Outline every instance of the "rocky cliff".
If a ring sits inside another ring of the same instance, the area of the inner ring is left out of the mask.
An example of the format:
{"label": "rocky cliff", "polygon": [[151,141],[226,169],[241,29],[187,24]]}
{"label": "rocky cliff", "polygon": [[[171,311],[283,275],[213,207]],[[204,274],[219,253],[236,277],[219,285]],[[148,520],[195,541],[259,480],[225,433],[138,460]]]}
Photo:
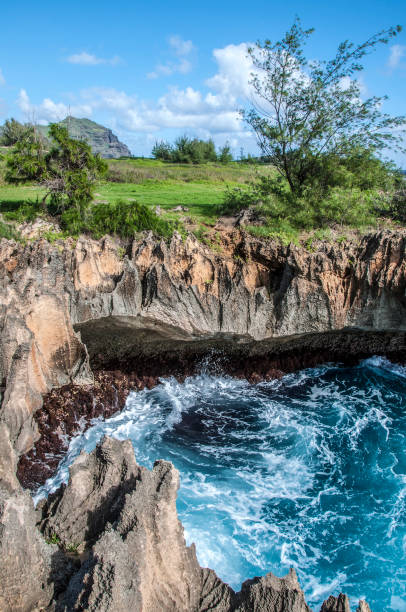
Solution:
{"label": "rocky cliff", "polygon": [[[95,410],[95,397],[101,398],[116,385],[113,409],[118,409],[130,387],[153,383],[157,374],[170,372],[181,376],[193,370],[207,354],[216,356],[228,372],[253,378],[277,376],[286,371],[327,360],[351,360],[378,352],[403,361],[406,354],[405,233],[383,232],[365,237],[358,244],[320,244],[317,251],[256,240],[238,232],[223,235],[220,253],[214,252],[191,237],[184,240],[175,235],[169,245],[148,236],[123,246],[108,238],[97,242],[86,238],[50,244],[43,240],[24,245],[2,240],[0,247],[0,320],[1,340],[0,367],[3,393],[0,417],[1,539],[2,562],[11,555],[12,561],[0,570],[0,579],[6,593],[2,609],[27,610],[42,606],[62,591],[71,602],[73,594],[89,602],[87,609],[128,609],[129,602],[99,605],[98,585],[110,581],[112,593],[120,592],[112,559],[108,557],[108,538],[128,542],[128,546],[150,550],[153,560],[158,554],[143,534],[144,544],[127,537],[140,521],[122,508],[88,541],[80,535],[87,548],[94,546],[92,561],[67,582],[59,577],[69,562],[49,547],[35,529],[32,503],[16,477],[18,457],[31,450],[44,430],[55,436],[74,430],[70,407]],[[188,609],[303,610],[307,608],[264,605],[274,576],[244,587],[249,604],[236,604],[235,596],[223,585],[212,586],[225,606]],[[138,610],[141,601],[157,602],[160,594],[143,594],[150,567],[118,578],[138,585],[129,596]],[[175,566],[172,586],[165,586],[162,567],[153,579],[164,592],[183,579],[183,572],[198,572],[189,554],[182,552]],[[59,514],[66,502],[58,501],[40,519],[43,531]],[[22,595],[19,588],[29,558],[37,569],[27,577],[31,600]],[[59,402],[59,411],[53,412],[56,389],[63,387],[66,401]],[[325,610],[346,610],[337,599],[326,604]],[[133,495],[133,488],[121,481],[123,499]],[[79,486],[87,490],[95,478],[86,476]],[[147,505],[147,493],[156,496],[150,483],[142,494]],[[24,534],[17,547],[12,544],[16,532]],[[130,548],[116,554],[124,564]],[[104,400],[99,402],[100,411],[110,409]],[[90,401],[71,402],[79,394]],[[173,468],[159,466],[156,472],[169,471]],[[295,579],[286,577],[282,590]],[[169,512],[167,527],[175,520]],[[187,609],[168,605],[167,610]],[[142,609],[155,609],[152,603]]]}
{"label": "rocky cliff", "polygon": [[[117,158],[131,156],[131,153],[128,147],[118,139],[116,135],[110,129],[91,120],[84,118],[67,117],[59,123],[68,128],[70,136],[77,139],[84,140],[91,146],[93,153],[98,153],[104,158]],[[38,126],[45,138],[48,136],[48,126],[43,127]]]}

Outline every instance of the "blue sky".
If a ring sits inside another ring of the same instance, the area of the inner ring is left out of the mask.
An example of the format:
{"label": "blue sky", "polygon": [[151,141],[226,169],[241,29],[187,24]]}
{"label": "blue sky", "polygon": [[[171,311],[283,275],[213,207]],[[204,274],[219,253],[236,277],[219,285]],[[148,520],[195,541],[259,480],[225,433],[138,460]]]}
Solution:
{"label": "blue sky", "polygon": [[[308,56],[317,59],[329,58],[343,39],[361,42],[380,29],[399,24],[406,26],[406,3],[402,0],[359,0],[335,2],[257,1],[252,4],[246,1],[164,2],[110,1],[31,2],[23,1],[1,6],[0,67],[0,122],[11,115],[21,120],[34,119],[41,123],[64,118],[69,107],[74,116],[86,116],[111,127],[136,155],[149,154],[155,139],[166,138],[171,140],[181,133],[203,137],[212,136],[219,145],[229,140],[235,150],[255,151],[255,140],[240,120],[236,111],[247,100],[250,68],[246,55],[246,44],[263,38],[280,39],[297,14],[305,27],[315,27],[316,31],[308,45]],[[366,58],[362,81],[365,95],[390,95],[383,109],[392,114],[406,114],[406,30],[390,43]],[[397,154],[396,161],[406,167],[405,157]]]}

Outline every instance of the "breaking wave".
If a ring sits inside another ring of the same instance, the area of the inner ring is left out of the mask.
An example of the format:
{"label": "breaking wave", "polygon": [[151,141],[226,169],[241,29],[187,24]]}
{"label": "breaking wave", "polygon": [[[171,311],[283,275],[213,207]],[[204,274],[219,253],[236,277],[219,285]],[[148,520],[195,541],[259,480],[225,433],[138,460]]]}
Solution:
{"label": "breaking wave", "polygon": [[309,603],[316,609],[328,595],[346,591],[353,603],[360,598],[367,599],[372,609],[388,612],[406,611],[406,369],[374,356],[353,368],[328,365],[287,375],[283,379],[251,385],[245,381],[202,373],[179,384],[175,379],[163,379],[160,386],[130,395],[122,412],[105,421],[95,421],[90,429],[73,439],[56,475],[36,492],[36,501],[67,481],[69,466],[81,450],[91,451],[103,435],[132,440],[138,462],[150,468],[158,457],[172,461],[181,473],[178,510],[188,544],[195,541],[200,564],[214,569],[220,577],[238,590],[244,579],[270,571],[283,576],[291,566],[295,567]]}

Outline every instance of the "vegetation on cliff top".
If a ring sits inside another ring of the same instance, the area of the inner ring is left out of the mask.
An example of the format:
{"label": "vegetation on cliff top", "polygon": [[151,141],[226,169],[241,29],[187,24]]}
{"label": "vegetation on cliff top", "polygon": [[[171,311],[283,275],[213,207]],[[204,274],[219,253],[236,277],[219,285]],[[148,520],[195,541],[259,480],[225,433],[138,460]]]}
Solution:
{"label": "vegetation on cliff top", "polygon": [[[165,237],[169,237],[177,225],[161,219],[146,206],[135,202],[100,203],[96,206],[89,206],[93,198],[95,183],[107,172],[107,163],[97,155],[93,155],[88,144],[70,137],[66,128],[60,124],[51,124],[49,131],[53,144],[49,150],[45,150],[42,138],[38,137],[35,128],[29,126],[22,132],[6,162],[5,180],[9,183],[18,185],[32,181],[42,187],[41,199],[29,204],[16,205],[15,210],[4,211],[5,218],[16,221],[33,220],[42,212],[56,219],[66,234],[75,236],[82,232],[87,232],[98,238],[110,232],[125,237],[133,236],[137,231],[152,230]],[[4,226],[1,233],[6,233]]]}
{"label": "vegetation on cliff top", "polygon": [[[406,219],[406,177],[390,163],[382,160],[381,153],[389,147],[400,148],[406,119],[387,115],[381,111],[382,98],[362,99],[359,83],[355,77],[362,68],[361,59],[379,44],[385,44],[400,31],[399,27],[382,31],[357,46],[347,41],[341,44],[332,60],[319,63],[305,59],[304,45],[313,30],[303,30],[298,19],[280,42],[259,44],[249,50],[255,69],[251,83],[255,92],[254,106],[242,114],[256,134],[262,154],[256,164],[231,161],[228,144],[217,153],[213,142],[182,136],[175,143],[157,142],[153,150],[156,159],[109,160],[108,169],[84,142],[72,139],[64,126],[55,125],[48,128],[55,145],[46,152],[43,139],[34,128],[11,120],[3,127],[3,141],[7,146],[4,179],[19,185],[12,188],[0,185],[0,210],[5,221],[19,222],[47,214],[55,217],[66,235],[88,232],[96,236],[113,233],[126,237],[144,229],[151,229],[159,235],[168,236],[184,224],[199,237],[210,231],[220,215],[237,215],[246,209],[251,209],[245,224],[247,230],[256,235],[277,237],[286,242],[297,241],[301,233],[324,235],[331,228],[365,228],[387,223],[404,223]],[[9,235],[13,228],[3,227],[0,233]]]}
{"label": "vegetation on cliff top", "polygon": [[291,235],[301,230],[329,227],[336,224],[360,227],[374,224],[380,215],[403,220],[406,191],[404,177],[392,164],[382,161],[377,155],[389,147],[403,151],[402,138],[405,132],[406,117],[392,117],[381,111],[383,98],[374,97],[362,99],[359,81],[355,77],[363,68],[360,60],[379,44],[385,44],[401,30],[400,26],[379,32],[358,46],[346,41],[340,44],[332,60],[320,62],[306,59],[303,48],[313,29],[303,30],[298,18],[282,39],[274,43],[268,40],[248,50],[255,69],[251,82],[254,92],[254,104],[251,109],[243,111],[244,118],[256,134],[261,153],[268,158],[277,172],[273,175],[261,175],[246,192],[236,188],[227,193],[222,209],[222,213],[234,213],[249,206],[257,208],[271,232],[277,231]]}

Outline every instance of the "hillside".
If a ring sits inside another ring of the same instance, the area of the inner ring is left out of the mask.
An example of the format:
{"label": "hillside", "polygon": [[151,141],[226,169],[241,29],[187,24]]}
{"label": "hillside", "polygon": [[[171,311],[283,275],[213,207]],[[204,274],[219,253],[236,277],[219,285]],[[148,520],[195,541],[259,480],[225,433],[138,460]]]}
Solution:
{"label": "hillside", "polygon": [[[79,119],[74,117],[67,117],[59,123],[67,126],[71,136],[78,139],[82,139],[90,144],[94,153],[98,153],[104,158],[115,158],[131,156],[130,150],[124,143],[120,142],[116,135],[108,128],[86,118]],[[46,138],[48,132],[48,126],[39,126],[42,133]]]}

